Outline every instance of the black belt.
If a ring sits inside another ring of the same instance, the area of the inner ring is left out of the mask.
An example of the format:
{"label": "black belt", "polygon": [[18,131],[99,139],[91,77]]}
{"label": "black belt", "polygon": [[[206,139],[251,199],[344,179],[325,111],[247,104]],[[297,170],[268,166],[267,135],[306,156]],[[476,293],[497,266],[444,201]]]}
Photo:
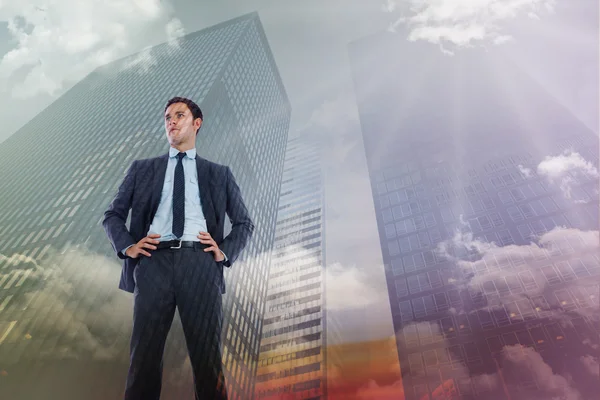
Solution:
{"label": "black belt", "polygon": [[188,248],[203,249],[209,246],[208,245],[195,241],[190,241],[172,240],[170,241],[164,241],[160,242],[157,246],[157,250],[166,249],[173,249]]}

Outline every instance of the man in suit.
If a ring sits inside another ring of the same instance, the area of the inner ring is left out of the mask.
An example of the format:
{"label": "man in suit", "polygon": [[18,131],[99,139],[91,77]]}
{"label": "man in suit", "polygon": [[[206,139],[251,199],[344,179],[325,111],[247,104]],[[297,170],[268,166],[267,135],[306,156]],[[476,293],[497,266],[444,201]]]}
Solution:
{"label": "man in suit", "polygon": [[[134,294],[133,326],[130,349],[130,364],[124,396],[126,400],[156,400],[160,398],[163,358],[165,343],[177,307],[183,327],[194,376],[196,399],[227,399],[221,361],[222,294],[226,293],[222,266],[231,267],[251,237],[254,227],[229,167],[207,161],[196,154],[195,140],[203,120],[202,111],[192,100],[177,96],[166,103],[164,119],[166,133],[170,146],[169,153],[155,158],[133,161],[113,200],[104,215],[103,226],[118,257],[124,260],[119,288]],[[225,214],[229,216],[232,226],[231,232],[223,239]],[[131,208],[130,229],[125,226]]]}

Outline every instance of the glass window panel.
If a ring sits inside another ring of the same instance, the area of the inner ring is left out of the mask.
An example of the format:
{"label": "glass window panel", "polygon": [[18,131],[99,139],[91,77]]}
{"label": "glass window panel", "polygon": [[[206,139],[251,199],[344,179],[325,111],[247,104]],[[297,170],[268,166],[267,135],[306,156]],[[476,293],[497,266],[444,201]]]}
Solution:
{"label": "glass window panel", "polygon": [[410,255],[407,255],[402,258],[404,265],[404,269],[405,269],[407,273],[415,271],[416,269],[414,262],[414,258]]}
{"label": "glass window panel", "polygon": [[536,182],[530,183],[529,186],[535,196],[538,196],[543,195],[547,192],[539,181]]}
{"label": "glass window panel", "polygon": [[416,230],[420,230],[425,228],[425,223],[423,217],[419,216],[415,216],[413,219],[413,223],[415,227]]}
{"label": "glass window panel", "polygon": [[426,313],[429,315],[434,314],[438,311],[437,310],[436,304],[432,295],[428,295],[423,297],[423,301],[425,306]]}
{"label": "glass window panel", "polygon": [[548,282],[551,285],[560,283],[560,279],[557,274],[552,265],[548,265],[541,268],[542,273]]}
{"label": "glass window panel", "polygon": [[428,275],[427,273],[422,273],[418,275],[417,276],[421,291],[428,290],[432,289],[431,288],[431,286]]}
{"label": "glass window panel", "polygon": [[391,238],[395,237],[396,233],[396,230],[394,224],[387,224],[389,225],[385,225],[385,229],[386,235],[387,238]]}
{"label": "glass window panel", "polygon": [[443,222],[446,223],[453,222],[455,219],[454,215],[451,209],[444,207],[439,209],[442,217]]}
{"label": "glass window panel", "polygon": [[436,228],[429,230],[429,236],[431,241],[434,245],[442,241],[442,237],[440,231]]}
{"label": "glass window panel", "polygon": [[442,287],[443,285],[440,275],[437,269],[432,271],[429,271],[427,274],[428,279],[427,280],[429,286],[430,284],[430,287],[435,288]]}
{"label": "glass window panel", "polygon": [[420,289],[419,280],[417,276],[409,276],[407,279],[409,289],[412,294],[420,292]]}
{"label": "glass window panel", "polygon": [[432,252],[432,251],[429,251],[429,250],[422,253],[424,258],[425,264],[428,266],[432,266],[436,264],[436,260]]}
{"label": "glass window panel", "polygon": [[516,207],[512,206],[514,207],[508,207],[507,210],[508,213],[511,218],[514,222],[518,222],[523,220],[524,219],[522,214],[520,210]]}
{"label": "glass window panel", "polygon": [[536,216],[536,215],[540,215],[544,214],[544,211],[540,203],[536,200],[534,201],[533,201],[528,204],[521,204],[519,207],[520,210],[526,218],[532,218]]}
{"label": "glass window panel", "polygon": [[481,360],[481,357],[478,349],[475,343],[467,343],[463,345],[463,347],[465,351],[466,359],[469,362],[477,362]]}
{"label": "glass window panel", "polygon": [[416,269],[424,269],[425,267],[425,262],[421,253],[416,253],[418,254],[413,255],[414,264]]}
{"label": "glass window panel", "polygon": [[411,248],[410,249],[409,239],[406,237],[402,238],[401,237],[398,241],[400,246],[400,250],[403,254],[404,253],[410,252]]}
{"label": "glass window panel", "polygon": [[423,357],[425,364],[426,368],[437,368],[439,367],[439,363],[436,351],[434,350],[431,350],[423,352]]}
{"label": "glass window panel", "polygon": [[515,201],[519,202],[525,200],[526,198],[523,192],[520,188],[512,188],[511,190],[510,188],[510,193],[514,199]]}
{"label": "glass window panel", "polygon": [[504,345],[502,341],[499,336],[491,336],[493,337],[488,337],[486,340],[487,344],[492,355],[496,355],[500,353],[502,350]]}
{"label": "glass window panel", "polygon": [[433,342],[433,335],[431,331],[431,325],[428,323],[421,323],[417,325],[417,329],[419,336],[419,340],[422,346]]}
{"label": "glass window panel", "polygon": [[538,286],[533,275],[531,271],[527,270],[528,271],[519,272],[518,276],[521,280],[522,283],[526,290],[538,289]]}
{"label": "glass window panel", "polygon": [[392,213],[393,212],[389,209],[386,209],[382,211],[383,222],[385,223],[390,222],[393,220]]}
{"label": "glass window panel", "polygon": [[[409,363],[411,372],[416,375],[420,375],[424,373],[424,371],[423,362],[421,357],[421,353],[413,353],[408,355]],[[427,391],[424,392],[427,393]]]}
{"label": "glass window panel", "polygon": [[424,213],[424,218],[426,227],[430,227],[435,226],[436,222],[433,213],[426,213],[425,215]]}
{"label": "glass window panel", "polygon": [[479,321],[479,322],[483,329],[491,329],[495,327],[495,325],[488,311],[480,310],[478,310],[477,314]]}
{"label": "glass window panel", "polygon": [[390,205],[390,196],[386,195],[380,197],[380,207],[382,208],[389,207]]}
{"label": "glass window panel", "polygon": [[416,228],[413,219],[408,219],[404,221],[405,223],[407,233],[411,233],[416,231]]}
{"label": "glass window panel", "polygon": [[481,216],[477,219],[483,231],[488,230],[492,228],[492,225],[488,217],[488,216],[483,215],[485,216]]}
{"label": "glass window panel", "polygon": [[437,307],[438,311],[444,311],[449,309],[449,303],[445,293],[441,292],[434,295],[435,302]]}
{"label": "glass window panel", "polygon": [[504,222],[500,214],[496,212],[491,212],[493,213],[489,213],[489,215],[492,221],[492,224],[496,227],[503,226],[504,224]]}
{"label": "glass window panel", "polygon": [[406,300],[408,301],[403,301],[399,303],[399,306],[401,318],[403,322],[409,321],[413,320],[413,309],[410,301]]}
{"label": "glass window panel", "polygon": [[414,314],[417,319],[424,317],[427,313],[424,301],[423,302],[423,297],[421,297],[411,300],[412,305]]}
{"label": "glass window panel", "polygon": [[394,256],[400,254],[400,248],[399,248],[397,240],[393,240],[388,242],[388,248],[390,256]]}
{"label": "glass window panel", "polygon": [[509,204],[513,203],[513,199],[510,195],[510,193],[506,190],[502,190],[498,192],[498,195],[502,203],[506,205]]}
{"label": "glass window panel", "polygon": [[411,246],[411,250],[416,250],[420,248],[419,241],[417,235],[412,235],[408,237]]}
{"label": "glass window panel", "polygon": [[420,249],[421,248],[424,248],[430,246],[431,244],[428,233],[426,232],[419,232],[417,235]]}
{"label": "glass window panel", "polygon": [[398,298],[399,297],[403,297],[407,295],[408,295],[408,289],[406,281],[406,279],[397,279],[395,282],[396,290]]}
{"label": "glass window panel", "polygon": [[486,196],[482,196],[481,199],[486,210],[490,210],[495,208],[495,205],[493,201],[490,197]]}
{"label": "glass window panel", "polygon": [[399,258],[395,258],[391,260],[392,269],[394,273],[394,275],[399,275],[404,273],[404,270],[402,260]]}
{"label": "glass window panel", "polygon": [[446,292],[450,301],[451,305],[456,308],[461,308],[462,306],[462,299],[458,290],[456,289],[451,289],[453,290],[449,290]]}
{"label": "glass window panel", "polygon": [[562,262],[557,262],[555,265],[560,275],[564,281],[571,281],[575,279],[575,275],[568,261],[560,261]]}
{"label": "glass window panel", "polygon": [[533,238],[533,233],[531,229],[528,224],[525,224],[517,226],[517,229],[524,241],[531,241]]}
{"label": "glass window panel", "polygon": [[520,293],[522,292],[522,288],[519,280],[516,275],[509,275],[505,277],[507,283],[513,294]]}

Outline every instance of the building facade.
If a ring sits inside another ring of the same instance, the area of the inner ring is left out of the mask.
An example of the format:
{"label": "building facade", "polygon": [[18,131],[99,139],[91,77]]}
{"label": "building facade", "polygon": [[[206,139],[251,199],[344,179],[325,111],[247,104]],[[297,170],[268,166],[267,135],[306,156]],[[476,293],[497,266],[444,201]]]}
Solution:
{"label": "building facade", "polygon": [[260,352],[255,394],[257,399],[325,399],[327,386],[326,373],[326,321],[325,298],[324,193],[320,147],[317,141],[297,135],[288,142],[280,198],[274,249],[269,279],[260,345]]}
{"label": "building facade", "polygon": [[[0,229],[3,239],[0,243],[0,336],[0,358],[8,363],[25,363],[28,349],[50,348],[61,345],[69,346],[73,337],[69,332],[51,334],[43,330],[24,341],[23,335],[31,330],[40,319],[57,317],[63,311],[60,304],[36,304],[35,293],[44,289],[47,276],[38,277],[48,254],[84,250],[93,255],[104,255],[115,262],[109,278],[83,268],[71,272],[67,279],[76,283],[81,297],[71,296],[67,307],[83,320],[96,307],[83,301],[84,295],[106,300],[117,287],[120,272],[119,265],[101,225],[101,219],[132,160],[157,156],[169,151],[162,120],[166,100],[176,96],[190,97],[200,106],[205,117],[195,146],[200,157],[230,166],[256,227],[253,237],[233,268],[225,270],[227,293],[224,299],[223,353],[228,389],[232,400],[252,396],[257,365],[268,269],[274,238],[282,172],[290,118],[290,105],[257,13],[252,13],[185,36],[174,42],[158,45],[145,52],[121,59],[96,69],[0,145],[0,204]],[[112,326],[109,318],[105,322],[109,342],[124,345],[121,361],[128,360],[129,326]],[[182,334],[174,346],[180,354],[187,354]],[[21,312],[25,297],[31,306],[26,313]],[[99,279],[112,285],[97,287]],[[30,360],[36,359],[31,349]]]}
{"label": "building facade", "polygon": [[598,360],[598,283],[600,267],[598,252],[598,138],[503,54],[500,50],[469,48],[448,57],[437,46],[422,42],[410,42],[401,35],[381,33],[350,44],[350,56],[384,262],[406,399],[462,398],[513,399],[547,398],[554,395],[594,398],[593,379],[585,365],[585,360]]}

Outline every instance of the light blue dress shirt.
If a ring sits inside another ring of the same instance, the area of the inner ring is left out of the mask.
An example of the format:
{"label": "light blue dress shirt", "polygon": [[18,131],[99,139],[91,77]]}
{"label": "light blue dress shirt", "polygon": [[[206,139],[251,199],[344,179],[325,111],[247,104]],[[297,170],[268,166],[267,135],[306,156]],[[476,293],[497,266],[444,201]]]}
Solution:
{"label": "light blue dress shirt", "polygon": [[[201,205],[195,157],[196,157],[196,148],[185,151],[186,155],[182,160],[185,183],[185,219],[183,235],[180,239],[183,241],[199,241],[198,235],[200,231],[207,232],[206,222]],[[177,163],[177,155],[180,151],[170,146],[169,153],[169,157],[160,200],[156,213],[147,233],[147,235],[154,234],[160,234],[159,241],[168,241],[178,239],[172,232],[172,213],[173,191],[174,174]],[[122,255],[130,247],[130,246],[122,250]],[[225,258],[227,260],[226,255],[221,251]]]}

